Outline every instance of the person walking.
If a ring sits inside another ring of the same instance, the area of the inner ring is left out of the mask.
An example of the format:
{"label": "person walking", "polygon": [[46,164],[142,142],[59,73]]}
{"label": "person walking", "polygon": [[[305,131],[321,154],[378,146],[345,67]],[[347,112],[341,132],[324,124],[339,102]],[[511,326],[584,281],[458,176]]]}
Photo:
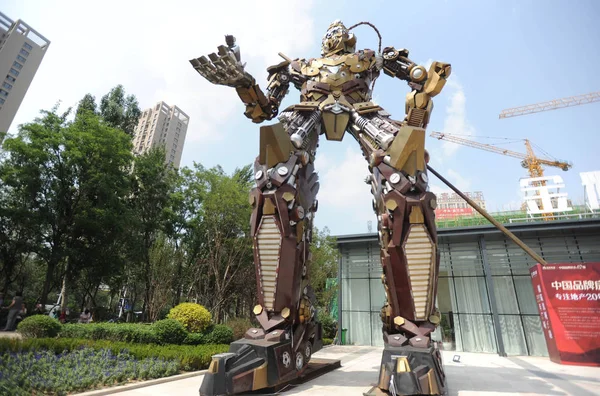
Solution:
{"label": "person walking", "polygon": [[21,292],[17,292],[11,303],[8,307],[4,308],[9,310],[9,312],[7,320],[6,325],[3,331],[14,331],[15,323],[18,315],[24,308],[24,304]]}

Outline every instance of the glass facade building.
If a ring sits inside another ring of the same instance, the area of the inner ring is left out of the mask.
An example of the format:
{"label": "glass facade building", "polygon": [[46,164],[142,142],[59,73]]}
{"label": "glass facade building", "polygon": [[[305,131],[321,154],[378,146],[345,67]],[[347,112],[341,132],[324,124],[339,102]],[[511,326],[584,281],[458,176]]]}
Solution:
{"label": "glass facade building", "polygon": [[[440,275],[438,285],[437,306],[442,314],[442,321],[432,338],[445,344],[443,348],[469,352],[484,352],[514,355],[547,356],[547,350],[528,269],[536,263],[521,249],[491,225],[437,230],[440,255]],[[382,273],[379,258],[379,242],[376,234],[357,235],[337,236],[337,242],[341,255],[338,279],[340,286],[339,327],[346,330],[347,344],[382,346],[380,310],[386,300],[381,280]],[[507,225],[509,229],[549,263],[600,262],[600,219],[572,221],[558,221]]]}

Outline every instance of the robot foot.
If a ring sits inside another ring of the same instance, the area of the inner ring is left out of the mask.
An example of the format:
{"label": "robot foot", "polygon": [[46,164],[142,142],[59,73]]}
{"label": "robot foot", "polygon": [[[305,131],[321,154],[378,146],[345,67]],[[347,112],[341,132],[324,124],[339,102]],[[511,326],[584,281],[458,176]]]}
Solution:
{"label": "robot foot", "polygon": [[[244,338],[232,343],[228,353],[214,355],[208,371],[205,375],[199,392],[200,396],[209,396],[243,394],[263,389],[276,387],[281,384],[294,380],[304,372],[313,353],[320,349],[322,345],[321,339],[310,339],[301,341],[292,346],[292,340],[281,337],[276,341],[272,335],[278,336],[277,330],[263,338],[253,339]],[[252,334],[253,329],[249,329],[248,334]],[[285,334],[282,330],[281,335]]]}
{"label": "robot foot", "polygon": [[440,353],[436,346],[423,347],[403,346],[391,346],[386,343],[383,353],[380,369],[378,385],[367,395],[446,395],[446,381]]}

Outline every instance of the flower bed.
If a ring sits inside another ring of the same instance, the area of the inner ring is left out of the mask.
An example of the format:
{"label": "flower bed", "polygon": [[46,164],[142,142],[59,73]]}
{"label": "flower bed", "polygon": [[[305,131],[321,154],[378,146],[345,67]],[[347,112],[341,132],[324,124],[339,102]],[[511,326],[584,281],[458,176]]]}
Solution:
{"label": "flower bed", "polygon": [[116,354],[109,349],[102,349],[85,348],[57,354],[52,351],[5,352],[0,355],[0,394],[8,394],[17,396],[35,394],[39,392],[62,395],[72,392],[78,392],[102,386],[110,386],[131,380],[159,378],[172,375],[178,373],[178,362],[161,358],[151,358],[137,359],[130,353],[123,351]]}
{"label": "flower bed", "polygon": [[19,340],[2,338],[0,342],[0,354],[11,353],[23,353],[49,350],[56,354],[74,351],[83,348],[90,348],[96,350],[106,349],[115,354],[125,351],[138,360],[149,358],[163,359],[177,362],[177,370],[188,371],[206,369],[210,363],[212,355],[228,351],[229,345],[224,344],[212,345],[199,345],[195,346],[185,345],[167,345],[139,344],[120,342],[114,342],[102,340],[68,339],[60,339],[44,338]]}

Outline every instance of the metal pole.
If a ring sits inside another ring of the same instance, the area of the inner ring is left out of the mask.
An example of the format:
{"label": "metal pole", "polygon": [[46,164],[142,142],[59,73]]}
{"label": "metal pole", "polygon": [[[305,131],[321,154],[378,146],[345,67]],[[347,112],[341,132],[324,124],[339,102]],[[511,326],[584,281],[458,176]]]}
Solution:
{"label": "metal pole", "polygon": [[488,293],[492,315],[494,325],[498,344],[498,352],[499,356],[506,357],[506,353],[498,314],[498,310],[495,293],[493,279],[491,275],[491,270],[487,258],[486,245],[484,237],[480,235],[479,239],[480,247],[480,251],[482,258],[483,265],[488,286]]}
{"label": "metal pole", "polygon": [[543,258],[536,253],[505,227],[492,217],[489,213],[479,206],[472,200],[459,190],[430,166],[427,164],[427,169],[443,182],[462,198],[471,206],[482,215],[509,238],[520,247],[538,263],[545,266],[547,263]]}

